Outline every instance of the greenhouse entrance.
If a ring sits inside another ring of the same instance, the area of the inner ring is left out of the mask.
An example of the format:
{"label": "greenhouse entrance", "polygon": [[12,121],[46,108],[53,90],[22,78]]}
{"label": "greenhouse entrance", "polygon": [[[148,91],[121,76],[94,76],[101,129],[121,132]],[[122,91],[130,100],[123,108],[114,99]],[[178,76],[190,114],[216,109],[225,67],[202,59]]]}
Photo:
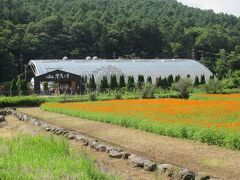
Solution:
{"label": "greenhouse entrance", "polygon": [[[85,89],[84,84],[82,81],[82,80],[81,76],[67,72],[60,70],[55,70],[39,76],[34,77],[34,88],[35,94],[40,94],[49,95],[53,94],[57,95],[64,94],[73,94],[71,95],[77,94],[81,94],[81,92]],[[41,85],[43,90],[41,92]]]}

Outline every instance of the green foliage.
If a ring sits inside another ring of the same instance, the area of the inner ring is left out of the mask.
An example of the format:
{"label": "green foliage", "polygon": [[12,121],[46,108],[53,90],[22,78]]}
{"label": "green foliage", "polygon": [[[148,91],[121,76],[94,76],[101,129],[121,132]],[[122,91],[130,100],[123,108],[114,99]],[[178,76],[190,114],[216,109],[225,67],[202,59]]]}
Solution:
{"label": "green foliage", "polygon": [[[240,19],[233,16],[222,14],[216,14],[211,11],[204,11],[184,6],[176,1],[170,0],[157,0],[153,3],[148,0],[137,1],[133,0],[126,1],[122,0],[117,1],[113,0],[105,1],[99,0],[95,1],[77,0],[68,1],[60,0],[51,0],[38,1],[20,0],[22,1],[11,0],[5,1],[1,0],[0,15],[0,82],[8,81],[20,74],[20,65],[19,56],[23,53],[23,63],[26,64],[28,59],[36,59],[42,56],[42,52],[44,52],[44,58],[61,58],[64,56],[68,56],[72,58],[84,58],[89,55],[104,58],[112,58],[112,53],[116,51],[118,56],[127,57],[153,58],[158,57],[167,58],[171,57],[182,58],[192,58],[190,52],[194,46],[196,59],[200,61],[201,53],[199,50],[203,50],[204,62],[211,70],[216,70],[219,76],[224,76],[226,68],[234,71],[239,69],[239,46],[240,42],[239,38],[240,34],[239,29]],[[221,48],[226,50],[226,66],[221,65],[221,61],[211,54],[218,54]]]}
{"label": "green foliage", "polygon": [[173,81],[178,82],[179,81],[181,77],[179,76],[181,75],[177,75],[176,77],[175,75],[175,80]]}
{"label": "green foliage", "polygon": [[223,85],[221,81],[217,80],[210,79],[208,83],[204,85],[204,89],[206,93],[214,94],[221,93],[223,89]]}
{"label": "green foliage", "polygon": [[117,100],[122,99],[122,94],[120,92],[116,92],[115,95],[115,99],[119,99]]}
{"label": "green foliage", "polygon": [[106,92],[106,91],[109,87],[108,83],[107,76],[103,76],[102,80],[100,82],[100,92]]}
{"label": "green foliage", "polygon": [[97,99],[97,97],[95,93],[90,93],[89,96],[89,100],[92,101],[96,101]]}
{"label": "green foliage", "polygon": [[137,87],[140,89],[142,89],[142,88],[144,85],[145,84],[144,77],[143,75],[138,75]]}
{"label": "green foliage", "polygon": [[198,76],[196,76],[194,81],[194,85],[195,87],[199,85],[200,84]]}
{"label": "green foliage", "polygon": [[155,87],[154,86],[150,84],[145,84],[147,85],[143,86],[142,90],[141,88],[141,93],[140,94],[142,99],[151,99],[155,98],[154,93],[155,95]]}
{"label": "green foliage", "polygon": [[0,107],[5,108],[3,107],[8,107],[25,106],[39,106],[43,103],[47,101],[45,98],[43,98],[32,96],[22,96],[20,97],[16,96],[14,97],[0,97]]}
{"label": "green foliage", "polygon": [[80,154],[74,149],[70,148],[68,142],[64,139],[59,137],[49,136],[20,136],[5,140],[0,138],[0,149],[4,149],[1,153],[0,159],[1,165],[0,176],[4,179],[43,179],[47,177],[51,179],[69,179],[73,179],[77,177],[81,179],[113,179],[115,178],[106,175],[99,171],[99,168],[95,165],[94,160],[89,157],[85,154]]}
{"label": "green foliage", "polygon": [[128,80],[127,87],[129,91],[130,89],[130,91],[134,89],[135,87],[134,77],[132,76],[128,76]]}
{"label": "green foliage", "polygon": [[119,81],[119,87],[120,89],[126,87],[125,79],[124,75],[121,75]]}
{"label": "green foliage", "polygon": [[16,83],[17,82],[16,79],[14,79],[11,81],[10,90],[10,96],[15,96],[19,94],[17,93],[18,91]]}
{"label": "green foliage", "polygon": [[167,79],[168,88],[169,87],[171,87],[173,82],[174,82],[173,76],[171,75],[169,75]]}
{"label": "green foliage", "polygon": [[92,75],[89,80],[89,90],[92,92],[96,90],[96,85],[94,76]]}
{"label": "green foliage", "polygon": [[206,75],[201,75],[200,82],[200,84],[205,84],[206,83],[205,76]]}
{"label": "green foliage", "polygon": [[110,85],[109,86],[111,90],[116,90],[118,88],[118,84],[116,75],[112,75],[110,81]]}
{"label": "green foliage", "polygon": [[179,92],[182,98],[184,99],[188,99],[189,97],[189,88],[192,84],[191,79],[189,78],[185,78],[187,79],[180,79],[179,82],[175,82],[173,85],[173,89],[174,89]]}
{"label": "green foliage", "polygon": [[152,84],[152,77],[150,75],[147,79],[147,84]]}

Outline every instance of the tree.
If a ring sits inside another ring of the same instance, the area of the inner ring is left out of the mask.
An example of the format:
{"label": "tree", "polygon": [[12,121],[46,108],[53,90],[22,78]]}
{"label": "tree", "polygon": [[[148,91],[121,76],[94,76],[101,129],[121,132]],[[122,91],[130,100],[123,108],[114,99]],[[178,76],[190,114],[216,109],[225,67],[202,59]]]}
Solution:
{"label": "tree", "polygon": [[147,79],[147,84],[152,84],[152,79],[150,75]]}
{"label": "tree", "polygon": [[119,87],[121,88],[126,87],[126,85],[124,75],[121,75],[119,81]]}
{"label": "tree", "polygon": [[200,84],[205,84],[206,83],[205,76],[206,75],[201,75]]}
{"label": "tree", "polygon": [[100,90],[101,92],[105,92],[109,87],[107,79],[107,76],[103,76],[103,77],[100,83]]}
{"label": "tree", "polygon": [[96,85],[94,76],[92,75],[90,78],[89,83],[89,87],[90,91],[95,91],[96,89]]}
{"label": "tree", "polygon": [[180,75],[176,75],[178,76],[175,76],[175,82],[178,82],[180,79]]}
{"label": "tree", "polygon": [[200,84],[198,76],[196,76],[194,82],[194,86],[198,86]]}
{"label": "tree", "polygon": [[180,96],[184,99],[188,99],[189,97],[189,90],[188,92],[189,87],[193,84],[192,83],[190,78],[185,78],[187,79],[180,79],[179,82],[174,83],[172,87],[173,87],[173,89],[177,90],[180,94]]}
{"label": "tree", "polygon": [[115,90],[119,87],[118,86],[116,75],[112,75],[114,76],[111,76],[110,83],[110,88],[111,90]]}
{"label": "tree", "polygon": [[140,90],[144,85],[144,76],[142,75],[138,75],[138,80],[137,85]]}
{"label": "tree", "polygon": [[173,76],[171,75],[169,75],[167,79],[168,87],[171,87],[173,82],[174,82]]}
{"label": "tree", "polygon": [[128,90],[134,90],[132,89],[136,87],[135,86],[134,77],[133,76],[129,76],[128,79],[128,81],[127,86]]}
{"label": "tree", "polygon": [[162,83],[162,78],[160,77],[158,78],[156,78],[156,85],[157,87],[161,87]]}

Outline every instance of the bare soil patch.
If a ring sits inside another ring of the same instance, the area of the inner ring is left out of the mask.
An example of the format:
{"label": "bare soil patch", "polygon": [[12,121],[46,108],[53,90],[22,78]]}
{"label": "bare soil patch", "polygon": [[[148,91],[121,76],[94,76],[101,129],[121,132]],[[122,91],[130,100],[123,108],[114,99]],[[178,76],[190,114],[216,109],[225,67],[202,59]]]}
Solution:
{"label": "bare soil patch", "polygon": [[[60,114],[47,112],[43,111],[38,108],[19,108],[18,111],[37,117],[50,123],[83,133],[111,144],[119,145],[133,152],[141,154],[160,163],[170,163],[182,167],[187,167],[196,172],[204,172],[214,177],[218,177],[225,179],[237,180],[240,176],[240,152],[226,149],[216,146],[212,146],[192,141],[167,137],[145,132],[138,130],[121,127],[115,125],[92,121],[81,119]],[[115,161],[114,159],[109,161]]]}

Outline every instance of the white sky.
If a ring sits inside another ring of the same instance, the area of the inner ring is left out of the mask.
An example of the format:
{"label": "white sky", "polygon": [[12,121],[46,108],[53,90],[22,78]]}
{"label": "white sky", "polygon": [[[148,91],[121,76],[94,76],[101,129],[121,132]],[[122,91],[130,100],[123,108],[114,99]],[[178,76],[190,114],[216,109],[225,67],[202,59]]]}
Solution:
{"label": "white sky", "polygon": [[197,7],[201,9],[212,9],[217,13],[222,12],[230,14],[232,14],[239,17],[240,15],[240,0],[176,0],[180,2],[181,2],[185,5],[187,5],[193,7]]}

